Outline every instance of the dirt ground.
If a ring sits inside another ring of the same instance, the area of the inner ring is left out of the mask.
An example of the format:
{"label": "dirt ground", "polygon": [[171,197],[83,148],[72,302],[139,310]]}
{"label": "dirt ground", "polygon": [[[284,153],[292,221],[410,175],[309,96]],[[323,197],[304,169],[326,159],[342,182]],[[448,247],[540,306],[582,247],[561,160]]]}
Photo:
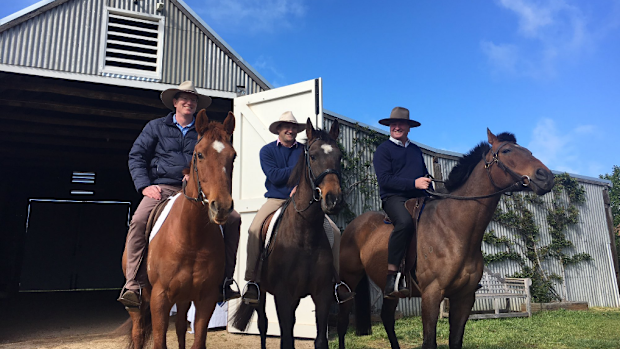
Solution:
{"label": "dirt ground", "polygon": [[[0,300],[0,349],[76,349],[80,348],[99,349],[115,349],[126,348],[127,336],[120,333],[119,328],[128,317],[122,306],[116,302],[117,291],[93,291],[89,292],[68,292],[19,294],[9,299]],[[260,338],[255,335],[230,334],[224,329],[209,330],[207,338],[207,346],[211,348],[235,349],[260,346]],[[167,337],[168,348],[173,349],[178,348],[174,326],[171,321]],[[296,340],[296,348],[313,348],[313,340]],[[267,348],[279,348],[279,338],[269,337]],[[187,333],[188,348],[193,342],[193,334]]]}

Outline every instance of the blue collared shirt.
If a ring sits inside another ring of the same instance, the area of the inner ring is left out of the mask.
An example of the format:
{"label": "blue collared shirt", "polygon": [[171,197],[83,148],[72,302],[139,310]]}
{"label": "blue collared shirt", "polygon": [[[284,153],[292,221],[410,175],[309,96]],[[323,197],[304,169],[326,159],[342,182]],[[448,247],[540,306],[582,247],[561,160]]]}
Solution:
{"label": "blue collared shirt", "polygon": [[193,118],[191,122],[187,125],[185,127],[180,125],[177,121],[176,118],[176,114],[174,114],[173,117],[173,122],[181,131],[184,137],[186,135],[190,128],[194,125],[195,121],[195,118]]}

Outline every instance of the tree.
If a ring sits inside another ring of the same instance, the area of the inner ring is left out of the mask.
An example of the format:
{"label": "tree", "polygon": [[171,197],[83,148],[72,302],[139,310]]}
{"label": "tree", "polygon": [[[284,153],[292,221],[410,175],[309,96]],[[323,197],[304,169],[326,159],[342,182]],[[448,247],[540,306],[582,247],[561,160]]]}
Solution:
{"label": "tree", "polygon": [[610,188],[609,193],[611,204],[610,203],[613,219],[614,228],[620,225],[620,167],[615,165],[614,164],[612,174],[599,175],[600,178],[608,180],[612,182],[613,187]]}

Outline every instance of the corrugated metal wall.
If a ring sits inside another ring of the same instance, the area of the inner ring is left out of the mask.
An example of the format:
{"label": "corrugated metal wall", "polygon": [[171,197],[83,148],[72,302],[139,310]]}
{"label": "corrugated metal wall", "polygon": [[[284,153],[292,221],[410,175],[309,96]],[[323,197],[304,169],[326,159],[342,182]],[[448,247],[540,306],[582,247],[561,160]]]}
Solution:
{"label": "corrugated metal wall", "polygon": [[[586,202],[579,207],[579,223],[567,232],[567,238],[575,244],[574,251],[566,251],[569,256],[573,252],[585,252],[590,254],[593,260],[564,268],[559,261],[553,260],[544,262],[549,271],[564,277],[564,282],[555,284],[555,288],[566,301],[587,301],[590,306],[620,307],[620,301],[610,251],[610,244],[603,202],[602,190],[607,187],[607,183],[576,178],[586,191]],[[347,201],[355,215],[359,215],[368,210],[380,210],[380,201],[377,188],[374,192],[363,195],[356,193],[348,196]],[[457,162],[453,156],[438,154],[422,147],[426,164],[430,173],[437,178],[440,174],[434,173],[433,158],[436,157],[441,171],[442,178],[447,178],[450,171]],[[365,137],[364,130],[345,120],[339,120],[341,127],[341,142],[346,149],[353,149],[356,143],[355,139]],[[546,218],[547,212],[539,207],[528,203],[527,207],[531,210],[540,229],[540,245],[548,245],[551,241]],[[516,262],[508,261],[489,265],[489,270],[503,276],[510,276],[522,269]],[[421,315],[420,298],[413,298],[409,300],[401,300],[398,309],[408,316]],[[513,237],[514,232],[492,221],[487,230],[494,230],[497,237]],[[492,245],[483,243],[483,252],[489,254],[507,250],[504,245]],[[381,291],[375,285],[372,295],[373,308],[379,309],[382,303]],[[491,309],[491,301],[476,301],[475,309]],[[346,224],[347,218],[341,214],[334,220],[342,229]],[[375,149],[368,149],[361,154],[363,158],[371,161]],[[330,128],[335,116],[325,114],[325,129]],[[549,208],[553,199],[553,193],[540,197]],[[513,300],[510,307],[514,310],[518,310],[522,302]],[[499,206],[506,211],[506,202],[502,199]],[[374,177],[374,169],[371,165],[369,171]],[[564,193],[561,200],[567,200]],[[358,174],[360,178],[366,174]]]}
{"label": "corrugated metal wall", "polygon": [[197,87],[230,92],[235,92],[237,85],[245,86],[248,94],[259,92],[264,89],[219,46],[213,41],[171,1],[165,1],[164,11],[158,13],[155,7],[158,0],[142,0],[136,3],[132,0],[72,0],[55,7],[31,19],[10,28],[0,34],[0,63],[12,65],[47,69],[80,74],[98,75],[99,53],[102,48],[101,33],[106,6],[118,9],[165,17],[165,26],[162,77],[161,83],[176,85],[185,80],[192,79]]}

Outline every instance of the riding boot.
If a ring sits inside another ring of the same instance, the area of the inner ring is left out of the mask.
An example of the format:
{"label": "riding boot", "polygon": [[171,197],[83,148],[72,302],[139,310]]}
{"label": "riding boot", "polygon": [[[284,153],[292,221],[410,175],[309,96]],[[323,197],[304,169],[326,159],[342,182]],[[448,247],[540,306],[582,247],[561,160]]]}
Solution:
{"label": "riding boot", "polygon": [[395,288],[396,277],[396,273],[388,273],[386,283],[384,290],[384,298],[396,298],[398,294],[398,292]]}
{"label": "riding boot", "polygon": [[231,286],[234,281],[232,278],[226,278],[224,282],[221,287],[221,292],[218,299],[218,302],[225,302],[234,299],[240,298],[241,296],[240,292],[232,289]]}
{"label": "riding boot", "polygon": [[400,292],[404,297],[408,297],[410,295],[410,291],[407,287],[405,283],[405,275],[403,274],[402,273],[398,283],[398,292]]}

